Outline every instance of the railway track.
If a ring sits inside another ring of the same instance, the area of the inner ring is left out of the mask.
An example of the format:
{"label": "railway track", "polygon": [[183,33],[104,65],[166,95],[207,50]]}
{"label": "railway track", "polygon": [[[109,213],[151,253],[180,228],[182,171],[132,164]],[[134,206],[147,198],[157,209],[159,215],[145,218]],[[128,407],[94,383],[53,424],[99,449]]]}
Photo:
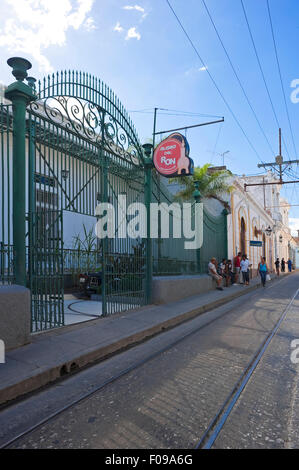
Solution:
{"label": "railway track", "polygon": [[[278,320],[265,337],[262,343],[258,348],[237,381],[232,388],[230,393],[220,407],[216,414],[212,417],[208,426],[202,435],[199,439],[195,449],[211,449],[214,443],[221,432],[230,414],[234,408],[247,384],[265,353],[271,341],[276,334],[298,294],[299,288],[297,290],[287,305],[282,312]],[[66,405],[56,410],[41,420],[15,436],[0,445],[1,449],[9,448],[16,445],[24,438],[77,405],[89,399],[99,391],[149,362],[178,345],[184,341],[229,313],[232,310],[229,308],[220,316],[189,332],[154,353],[149,355],[144,359],[114,375],[107,380],[87,392],[80,395]],[[277,283],[266,288],[266,290],[273,288]]]}

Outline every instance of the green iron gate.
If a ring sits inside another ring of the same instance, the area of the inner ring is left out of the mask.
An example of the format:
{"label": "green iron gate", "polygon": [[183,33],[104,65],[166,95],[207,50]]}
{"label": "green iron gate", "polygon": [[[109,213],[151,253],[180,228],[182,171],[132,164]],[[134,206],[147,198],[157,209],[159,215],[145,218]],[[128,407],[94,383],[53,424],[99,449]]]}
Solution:
{"label": "green iron gate", "polygon": [[227,258],[227,212],[225,208],[222,213],[222,214],[217,217],[212,215],[204,207],[203,216],[203,245],[200,251],[200,264],[202,273],[208,273],[208,264],[212,257],[216,258],[218,262],[221,262],[223,258]]}
{"label": "green iron gate", "polygon": [[[133,213],[128,216],[127,207],[133,203],[145,203],[148,210],[150,201],[172,203],[174,198],[152,168],[149,146],[145,146],[144,155],[134,127],[125,109],[111,90],[101,81],[87,74],[73,71],[56,73],[35,85],[33,79],[28,79],[29,88],[22,83],[26,75],[18,68],[13,72],[19,76],[7,95],[16,100],[15,105],[0,105],[0,168],[1,172],[0,283],[16,282],[31,287],[32,303],[32,331],[38,331],[64,325],[64,286],[66,277],[75,265],[83,268],[84,263],[100,274],[102,281],[101,304],[98,315],[107,315],[135,308],[150,302],[152,269],[155,275],[192,274],[206,271],[207,262],[212,255],[220,258],[226,256],[226,215],[214,219],[205,209],[203,214],[204,244],[200,250],[184,250],[184,239],[175,239],[171,232],[168,239],[149,240],[149,210],[147,216],[147,233],[131,239],[127,232]],[[99,203],[108,203],[114,211],[116,232],[114,238],[97,239],[93,229],[97,221],[96,210]],[[18,88],[24,91],[24,101],[19,103]],[[18,66],[20,61],[28,68],[28,63],[24,59],[14,58]],[[87,240],[81,240],[83,229],[88,235]],[[121,195],[123,202],[121,208],[117,205]],[[22,179],[26,174],[26,188]],[[26,193],[26,202],[20,197]],[[89,224],[92,234],[85,227]],[[19,119],[23,112],[24,120]]]}
{"label": "green iron gate", "polygon": [[31,212],[29,222],[30,231],[29,238],[29,275],[32,305],[32,331],[34,332],[64,325],[64,288],[63,265],[63,245],[61,236],[63,222],[62,211],[41,210],[37,212]]}
{"label": "green iron gate", "polygon": [[0,104],[0,179],[1,183],[0,196],[0,278],[0,284],[9,284],[13,282],[13,253],[12,230],[12,151],[12,105],[8,105]]}
{"label": "green iron gate", "polygon": [[[118,194],[125,195],[127,205],[133,202],[144,202],[144,174],[142,150],[135,130],[125,110],[115,95],[104,83],[92,76],[79,72],[70,71],[55,74],[39,83],[36,90],[38,99],[27,106],[27,138],[29,159],[28,174],[30,223],[28,229],[30,270],[30,280],[34,329],[39,330],[64,324],[63,275],[64,248],[71,249],[72,238],[78,240],[86,221],[96,223],[95,213],[97,204],[104,202],[112,205],[115,209],[117,227],[121,215],[117,209]],[[116,233],[116,238],[101,240],[91,236],[94,255],[93,269],[102,275],[102,306],[97,313],[105,315],[135,308],[145,303],[145,254],[144,241],[140,239],[118,238]],[[70,219],[74,229],[71,235],[69,224]],[[65,239],[67,230],[68,234],[68,247]]]}

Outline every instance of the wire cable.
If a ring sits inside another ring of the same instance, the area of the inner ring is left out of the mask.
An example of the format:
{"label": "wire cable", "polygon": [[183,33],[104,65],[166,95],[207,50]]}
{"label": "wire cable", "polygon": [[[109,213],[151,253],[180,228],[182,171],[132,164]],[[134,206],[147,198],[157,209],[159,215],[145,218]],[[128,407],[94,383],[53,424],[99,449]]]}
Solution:
{"label": "wire cable", "polygon": [[275,155],[275,153],[267,137],[265,132],[255,111],[250,101],[242,83],[237,72],[235,68],[228,52],[219,33],[211,14],[206,4],[205,0],[202,0],[202,2],[208,15],[211,22],[218,38],[224,51],[227,58],[235,76],[243,93],[246,100],[251,110],[260,129],[269,147],[272,154]]}
{"label": "wire cable", "polygon": [[267,5],[269,17],[270,21],[271,31],[274,47],[277,64],[278,68],[281,86],[284,99],[285,106],[289,124],[291,135],[296,157],[297,159],[297,151],[295,143],[293,131],[292,127],[289,113],[287,103],[286,96],[283,84],[282,74],[279,59],[278,54],[275,37],[272,19],[270,8],[269,0],[267,0]]}
{"label": "wire cable", "polygon": [[262,162],[260,163],[265,163],[261,158],[258,152],[247,135],[245,131],[231,107],[221,91],[217,83],[209,70],[206,65],[203,59],[197,49],[191,38],[187,32],[169,1],[170,0],[165,0],[181,28],[188,41],[199,59],[203,67],[205,67],[206,71],[226,106],[230,112],[233,118],[237,125],[240,129],[246,140],[258,158]]}
{"label": "wire cable", "polygon": [[[265,76],[261,63],[257,49],[254,39],[252,31],[250,26],[249,21],[244,4],[243,0],[241,0],[242,9],[244,14],[249,33],[252,43],[253,47],[259,67],[263,80],[267,93],[271,106],[275,119],[278,128],[281,128],[273,102]],[[282,137],[283,143],[286,151],[290,161],[290,158],[289,152],[283,135]]]}

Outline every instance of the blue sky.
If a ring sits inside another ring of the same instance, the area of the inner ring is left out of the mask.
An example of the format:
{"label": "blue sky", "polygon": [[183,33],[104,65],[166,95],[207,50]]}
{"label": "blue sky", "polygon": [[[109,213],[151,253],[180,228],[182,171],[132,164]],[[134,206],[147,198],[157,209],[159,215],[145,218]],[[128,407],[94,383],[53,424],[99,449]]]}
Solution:
{"label": "blue sky", "polygon": [[[12,55],[22,55],[33,63],[31,74],[38,78],[50,72],[67,68],[81,69],[100,77],[114,90],[129,111],[146,110],[131,113],[142,141],[151,137],[154,107],[226,117],[224,124],[190,130],[187,134],[195,164],[200,165],[209,161],[217,165],[223,161],[218,154],[230,150],[225,163],[236,174],[255,174],[261,171],[256,167],[260,161],[235,122],[199,59],[185,37],[165,0],[51,0],[2,0],[0,4],[0,80],[7,84],[12,78],[5,60]],[[271,151],[238,84],[201,0],[169,0],[188,32],[213,77],[263,162],[272,161],[278,152],[278,130],[253,49],[240,0],[205,0],[214,21],[255,112],[274,152]],[[291,82],[299,77],[298,53],[299,27],[299,0],[269,0],[283,81],[296,147],[299,152],[299,105],[291,102]],[[285,159],[295,159],[296,155],[291,136],[280,83],[272,39],[266,0],[243,0],[271,96],[287,145],[283,152]],[[174,116],[159,113],[157,129],[164,129],[206,121],[215,118],[200,116]],[[299,185],[286,185],[283,193],[292,204],[299,204]],[[289,216],[299,219],[299,207],[293,207]],[[295,165],[292,170],[299,175],[299,169]]]}

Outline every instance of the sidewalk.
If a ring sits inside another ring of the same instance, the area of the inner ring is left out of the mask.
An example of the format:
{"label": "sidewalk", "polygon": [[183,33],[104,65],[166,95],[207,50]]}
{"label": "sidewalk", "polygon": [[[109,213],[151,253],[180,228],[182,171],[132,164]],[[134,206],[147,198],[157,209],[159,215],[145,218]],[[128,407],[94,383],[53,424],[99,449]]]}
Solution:
{"label": "sidewalk", "polygon": [[220,291],[213,291],[176,302],[158,306],[154,305],[144,307],[137,310],[115,315],[57,329],[38,334],[32,335],[32,344],[7,352],[6,357],[6,363],[0,365],[0,405],[39,388],[71,372],[117,353],[126,348],[143,341],[167,329],[175,326],[207,311],[213,309],[260,287],[260,281],[259,277],[252,280],[249,287],[239,286],[233,286]]}

